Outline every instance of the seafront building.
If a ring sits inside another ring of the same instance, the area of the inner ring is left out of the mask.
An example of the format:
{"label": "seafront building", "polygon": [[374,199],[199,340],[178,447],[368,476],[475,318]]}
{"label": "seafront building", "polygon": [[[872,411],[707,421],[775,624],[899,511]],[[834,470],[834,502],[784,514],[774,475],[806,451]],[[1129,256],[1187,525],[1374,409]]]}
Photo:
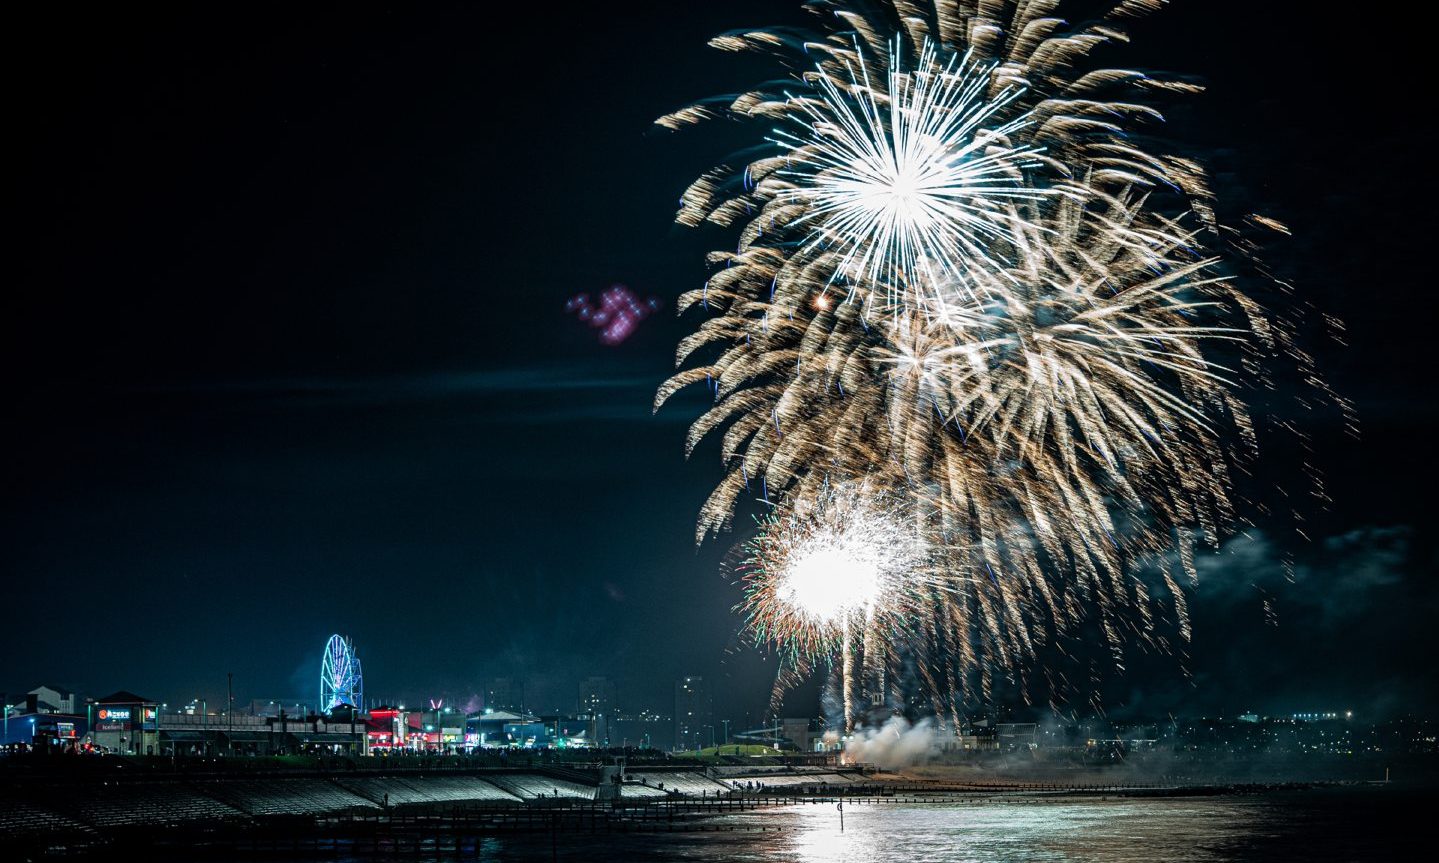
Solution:
{"label": "seafront building", "polygon": [[[336,635],[329,640],[316,698],[251,699],[237,710],[231,693],[217,703],[198,698],[178,707],[125,689],[88,699],[63,686],[47,682],[17,694],[0,693],[0,746],[7,750],[97,751],[140,756],[261,756],[305,753],[354,756],[404,754],[456,755],[492,750],[638,749],[690,753],[730,745],[803,755],[834,753],[847,744],[818,717],[770,717],[763,726],[748,728],[717,716],[709,681],[695,674],[677,679],[673,686],[672,714],[632,708],[607,676],[587,676],[576,686],[572,712],[527,709],[525,681],[514,676],[488,679],[482,702],[474,698],[462,709],[437,698],[422,708],[365,701],[354,642]],[[1427,720],[1396,720],[1376,725],[1359,724],[1352,710],[1309,709],[1271,717],[1248,711],[1233,716],[1127,723],[1099,717],[1072,723],[1003,721],[997,716],[955,717],[927,723],[928,760],[962,762],[985,759],[989,753],[1073,757],[1101,763],[1158,750],[1185,757],[1240,758],[1279,754],[1355,755],[1384,752],[1432,752],[1439,749],[1434,723]],[[905,717],[893,706],[873,705],[863,713],[864,726],[876,730]]]}

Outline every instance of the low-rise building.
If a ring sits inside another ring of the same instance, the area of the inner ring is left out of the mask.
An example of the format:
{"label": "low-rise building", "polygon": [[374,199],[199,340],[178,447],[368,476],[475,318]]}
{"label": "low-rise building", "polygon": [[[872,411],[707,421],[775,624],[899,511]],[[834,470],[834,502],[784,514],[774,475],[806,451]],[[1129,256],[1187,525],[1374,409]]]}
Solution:
{"label": "low-rise building", "polygon": [[369,752],[368,725],[363,717],[263,716],[244,714],[182,713],[162,714],[159,720],[159,754],[180,756],[226,755],[235,756],[313,753],[362,755]]}
{"label": "low-rise building", "polygon": [[98,699],[88,708],[91,718],[91,739],[94,745],[108,751],[124,754],[153,755],[159,753],[159,720],[160,703],[128,691],[121,690]]}
{"label": "low-rise building", "polygon": [[82,703],[77,711],[78,700],[75,692],[60,686],[43,684],[30,690],[26,695],[34,697],[38,704],[38,712],[75,715],[83,709]]}

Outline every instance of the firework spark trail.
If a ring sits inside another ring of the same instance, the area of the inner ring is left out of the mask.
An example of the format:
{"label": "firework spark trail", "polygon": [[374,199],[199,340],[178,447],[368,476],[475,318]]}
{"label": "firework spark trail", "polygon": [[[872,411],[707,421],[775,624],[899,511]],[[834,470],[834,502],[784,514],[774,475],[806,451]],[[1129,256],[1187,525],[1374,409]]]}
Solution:
{"label": "firework spark trail", "polygon": [[[956,702],[955,687],[987,698],[996,675],[1010,674],[1083,623],[1097,628],[1122,669],[1126,639],[1163,647],[1153,624],[1158,597],[1143,572],[1158,568],[1159,593],[1169,595],[1182,639],[1190,632],[1178,571],[1195,579],[1193,540],[1215,544],[1238,517],[1228,478],[1256,455],[1258,435],[1241,396],[1267,384],[1267,362],[1281,354],[1293,359],[1320,399],[1333,397],[1296,343],[1295,326],[1238,287],[1230,263],[1252,261],[1252,244],[1218,221],[1201,165],[1147,148],[1132,133],[1162,118],[1149,99],[1198,88],[1124,69],[1086,69],[1085,58],[1101,44],[1125,40],[1116,23],[1160,4],[1126,0],[1097,22],[1074,29],[1049,14],[1058,2],[894,2],[867,16],[841,5],[816,4],[833,30],[814,39],[764,31],[725,34],[711,43],[725,50],[802,48],[806,61],[782,92],[757,91],[681,110],[657,121],[673,129],[726,113],[773,122],[771,152],[735,171],[710,171],[685,191],[677,221],[740,226],[737,247],[708,256],[716,271],[704,286],[680,297],[679,312],[700,305],[711,314],[677,349],[678,372],[656,393],[655,408],[684,386],[705,381],[715,404],[690,426],[686,449],[717,433],[727,473],[699,513],[697,540],[728,527],[739,497],[750,487],[781,508],[754,548],[744,610],[752,630],[804,669],[833,653],[844,627],[805,618],[783,584],[793,546],[834,519],[835,488],[869,489],[930,551],[886,602],[864,604],[864,675],[910,656],[939,713]],[[1274,221],[1252,216],[1250,224],[1281,231]]]}

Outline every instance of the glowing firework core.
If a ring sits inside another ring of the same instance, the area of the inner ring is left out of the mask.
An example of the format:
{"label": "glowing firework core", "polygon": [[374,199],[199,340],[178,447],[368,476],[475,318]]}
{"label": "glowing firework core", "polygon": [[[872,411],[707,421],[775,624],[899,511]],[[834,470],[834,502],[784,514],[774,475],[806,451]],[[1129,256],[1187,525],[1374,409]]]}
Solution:
{"label": "glowing firework core", "polygon": [[802,556],[784,574],[778,590],[780,600],[789,603],[819,624],[837,624],[845,614],[870,608],[880,595],[880,572],[872,561],[857,560],[840,548],[820,547]]}
{"label": "glowing firework core", "polygon": [[763,640],[811,656],[827,655],[839,645],[851,623],[866,627],[876,619],[899,610],[925,564],[927,547],[885,495],[863,483],[830,486],[813,507],[799,513],[789,509],[767,520],[761,533],[750,543],[745,609],[754,632]]}

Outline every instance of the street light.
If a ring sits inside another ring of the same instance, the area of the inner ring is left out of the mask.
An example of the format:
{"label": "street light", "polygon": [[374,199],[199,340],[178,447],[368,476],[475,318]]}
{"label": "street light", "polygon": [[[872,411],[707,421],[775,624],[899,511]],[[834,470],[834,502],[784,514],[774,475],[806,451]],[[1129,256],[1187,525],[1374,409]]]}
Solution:
{"label": "street light", "polygon": [[202,711],[202,751],[205,756],[208,756],[210,749],[210,743],[208,737],[208,708],[207,701],[202,698],[195,699],[200,702]]}

